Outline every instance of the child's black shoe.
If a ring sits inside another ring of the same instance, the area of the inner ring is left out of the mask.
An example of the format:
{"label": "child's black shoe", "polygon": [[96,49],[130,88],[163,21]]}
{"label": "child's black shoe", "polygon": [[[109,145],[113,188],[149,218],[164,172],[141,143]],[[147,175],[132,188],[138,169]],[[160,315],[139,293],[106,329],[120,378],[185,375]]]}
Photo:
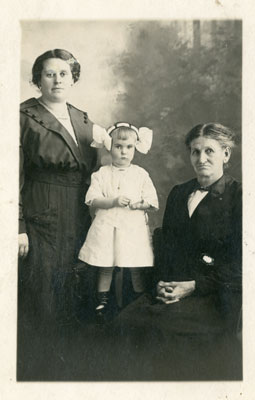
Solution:
{"label": "child's black shoe", "polygon": [[95,311],[98,322],[100,322],[104,323],[106,320],[109,313],[109,292],[98,292],[97,295],[98,302]]}

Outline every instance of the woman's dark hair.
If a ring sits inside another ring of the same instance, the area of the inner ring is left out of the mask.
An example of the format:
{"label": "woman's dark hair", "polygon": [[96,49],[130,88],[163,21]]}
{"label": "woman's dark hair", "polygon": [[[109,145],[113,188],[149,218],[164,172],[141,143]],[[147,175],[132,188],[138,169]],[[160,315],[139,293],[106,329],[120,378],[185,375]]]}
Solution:
{"label": "woman's dark hair", "polygon": [[32,68],[32,81],[35,85],[39,87],[40,85],[41,75],[43,68],[43,62],[48,59],[53,58],[58,58],[63,60],[67,62],[70,66],[71,71],[74,83],[77,82],[80,76],[80,65],[76,58],[69,52],[65,50],[61,49],[53,49],[55,50],[51,50],[47,51],[41,55],[36,59]]}
{"label": "woman's dark hair", "polygon": [[232,149],[235,145],[235,133],[229,128],[217,123],[209,123],[205,124],[201,124],[197,125],[190,130],[187,134],[185,138],[185,143],[189,150],[190,149],[190,145],[193,140],[201,136],[216,140],[220,143],[221,147],[224,148],[228,147]]}

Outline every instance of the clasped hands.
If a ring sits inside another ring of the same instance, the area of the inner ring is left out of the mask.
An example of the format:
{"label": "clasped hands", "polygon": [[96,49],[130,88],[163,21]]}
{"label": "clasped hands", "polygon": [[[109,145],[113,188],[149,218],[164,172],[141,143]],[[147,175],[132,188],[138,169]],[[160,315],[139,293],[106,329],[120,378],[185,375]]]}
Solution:
{"label": "clasped hands", "polygon": [[156,299],[165,304],[170,304],[176,302],[180,301],[179,300],[192,294],[192,293],[195,289],[195,281],[182,281],[178,282],[174,281],[169,282],[159,281],[157,285],[157,295]]}
{"label": "clasped hands", "polygon": [[119,207],[123,207],[130,206],[128,207],[132,210],[141,210],[146,209],[150,207],[148,203],[142,200],[137,202],[132,203],[130,199],[128,197],[124,196],[118,196],[114,201],[116,206]]}

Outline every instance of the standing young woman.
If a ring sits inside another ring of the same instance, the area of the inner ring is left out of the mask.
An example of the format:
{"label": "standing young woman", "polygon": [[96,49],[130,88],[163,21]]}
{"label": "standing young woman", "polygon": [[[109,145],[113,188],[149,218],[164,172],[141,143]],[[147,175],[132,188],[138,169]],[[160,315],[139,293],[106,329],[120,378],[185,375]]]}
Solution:
{"label": "standing young woman", "polygon": [[73,267],[77,259],[78,253],[90,224],[89,208],[83,203],[90,180],[90,176],[96,165],[96,150],[91,147],[93,126],[86,113],[66,102],[73,84],[78,81],[80,74],[80,65],[73,55],[65,50],[57,49],[48,51],[41,55],[35,60],[32,70],[32,81],[41,90],[41,96],[37,98],[31,98],[20,105],[20,113],[21,130],[20,141],[20,194],[19,237],[19,255],[22,260],[20,271],[21,289],[25,287],[28,294],[32,295],[28,299],[43,326],[65,324],[72,319],[73,313],[72,299],[73,285]]}

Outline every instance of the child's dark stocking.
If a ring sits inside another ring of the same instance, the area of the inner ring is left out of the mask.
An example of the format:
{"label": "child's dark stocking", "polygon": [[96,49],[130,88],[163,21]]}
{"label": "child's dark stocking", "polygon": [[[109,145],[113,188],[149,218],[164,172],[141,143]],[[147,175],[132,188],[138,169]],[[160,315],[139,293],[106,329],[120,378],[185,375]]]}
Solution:
{"label": "child's dark stocking", "polygon": [[135,293],[138,294],[142,294],[145,290],[144,276],[143,271],[144,273],[143,268],[132,268],[130,269],[131,273],[131,276],[133,288]]}
{"label": "child's dark stocking", "polygon": [[109,295],[112,279],[113,269],[115,268],[111,267],[107,267],[103,268],[100,268],[99,271],[98,275],[97,294],[97,298],[96,315],[99,317],[104,316],[108,310],[109,300]]}

